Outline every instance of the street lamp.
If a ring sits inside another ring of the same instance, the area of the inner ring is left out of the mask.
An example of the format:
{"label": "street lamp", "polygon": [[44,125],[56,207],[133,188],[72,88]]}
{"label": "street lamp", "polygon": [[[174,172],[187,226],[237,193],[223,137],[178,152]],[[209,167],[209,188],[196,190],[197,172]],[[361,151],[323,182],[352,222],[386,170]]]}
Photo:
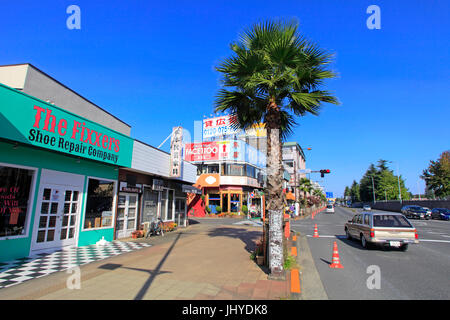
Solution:
{"label": "street lamp", "polygon": [[372,185],[373,195],[374,203],[376,203],[375,193],[374,184],[373,176],[372,175],[370,176],[372,180]]}
{"label": "street lamp", "polygon": [[420,177],[417,181],[418,190],[419,200],[421,200],[420,189],[420,185],[419,187],[420,181]]}
{"label": "street lamp", "polygon": [[389,163],[391,163],[395,162],[397,165],[397,174],[398,180],[399,196],[399,200],[401,204],[402,202],[401,193],[400,178],[399,180],[400,175],[399,168],[399,163],[395,161],[389,161]]}
{"label": "street lamp", "polygon": [[[386,187],[385,190],[385,202],[387,202],[387,196]],[[389,189],[393,189],[393,186],[388,186]]]}

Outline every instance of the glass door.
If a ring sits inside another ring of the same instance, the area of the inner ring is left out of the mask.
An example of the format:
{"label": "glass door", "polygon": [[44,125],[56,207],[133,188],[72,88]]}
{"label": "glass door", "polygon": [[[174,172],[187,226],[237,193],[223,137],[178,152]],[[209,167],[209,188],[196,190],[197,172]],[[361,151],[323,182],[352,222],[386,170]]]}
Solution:
{"label": "glass door", "polygon": [[120,193],[118,197],[118,206],[116,228],[116,238],[121,238],[130,237],[132,232],[136,230],[137,216],[137,211],[138,195],[134,194]]}
{"label": "glass door", "polygon": [[39,197],[36,216],[37,216],[37,223],[35,227],[35,234],[33,244],[33,250],[37,250],[62,247],[69,245],[75,245],[76,234],[77,216],[79,216],[79,211],[81,199],[80,198],[81,190],[73,187],[65,187],[46,184],[42,184],[39,190]]}
{"label": "glass door", "polygon": [[186,199],[182,198],[177,198],[175,202],[175,224],[176,222],[178,226],[184,225],[185,217],[185,211],[186,203]]}
{"label": "glass door", "polygon": [[157,221],[158,214],[159,192],[157,191],[153,191],[147,188],[144,188],[144,192],[143,197],[142,206],[141,223],[148,222]]}

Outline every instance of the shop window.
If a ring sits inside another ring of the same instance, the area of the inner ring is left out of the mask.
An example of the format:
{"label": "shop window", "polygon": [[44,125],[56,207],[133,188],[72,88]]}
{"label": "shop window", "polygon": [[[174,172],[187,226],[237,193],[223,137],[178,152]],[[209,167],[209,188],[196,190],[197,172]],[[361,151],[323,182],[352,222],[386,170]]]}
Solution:
{"label": "shop window", "polygon": [[247,176],[252,178],[256,178],[256,171],[255,167],[254,167],[250,165],[246,165],[246,174]]}
{"label": "shop window", "polygon": [[203,168],[202,164],[198,164],[196,165],[197,169],[197,175],[201,175],[202,174],[207,172],[202,172]]}
{"label": "shop window", "polygon": [[112,219],[114,191],[114,182],[111,181],[101,180],[90,178],[88,184],[88,189],[86,205],[86,210],[84,228],[87,229],[103,227],[112,227]]}
{"label": "shop window", "polygon": [[220,206],[220,194],[209,194],[208,206],[210,207],[211,211],[211,213],[217,213],[216,207],[219,206]]}
{"label": "shop window", "polygon": [[210,174],[219,173],[219,165],[208,165],[208,173]]}
{"label": "shop window", "polygon": [[32,180],[33,180],[34,170],[22,169],[4,166],[0,166],[0,237],[21,235],[25,234],[25,230],[29,206],[32,202],[29,198],[30,196]]}
{"label": "shop window", "polygon": [[239,212],[240,208],[240,194],[230,194],[230,211],[233,212]]}
{"label": "shop window", "polygon": [[228,164],[227,167],[228,165],[227,175],[232,176],[244,176],[244,165],[236,164]]}

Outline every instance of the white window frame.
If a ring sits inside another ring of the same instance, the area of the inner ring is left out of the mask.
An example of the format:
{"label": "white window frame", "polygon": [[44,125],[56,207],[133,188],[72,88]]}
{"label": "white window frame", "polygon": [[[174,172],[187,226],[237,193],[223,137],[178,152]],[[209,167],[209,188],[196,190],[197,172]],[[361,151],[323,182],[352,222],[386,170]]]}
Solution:
{"label": "white window frame", "polygon": [[[84,202],[83,204],[84,206],[81,232],[99,230],[111,229],[115,229],[116,215],[117,193],[117,189],[118,185],[117,180],[110,179],[106,178],[91,176],[86,176],[86,184],[83,196]],[[89,187],[89,179],[93,179],[106,181],[113,182],[114,184],[113,193],[112,216],[112,225],[109,227],[86,228],[85,227],[85,222],[87,206],[87,199]]]}
{"label": "white window frame", "polygon": [[4,236],[0,237],[0,241],[5,240],[10,240],[26,238],[30,237],[31,217],[33,214],[33,209],[36,204],[35,201],[36,182],[38,171],[39,173],[40,168],[34,167],[24,166],[15,164],[7,163],[0,162],[0,166],[5,166],[20,169],[31,170],[33,171],[33,175],[30,187],[30,193],[28,201],[29,204],[32,204],[27,207],[27,214],[25,224],[25,234],[21,235],[9,236]]}

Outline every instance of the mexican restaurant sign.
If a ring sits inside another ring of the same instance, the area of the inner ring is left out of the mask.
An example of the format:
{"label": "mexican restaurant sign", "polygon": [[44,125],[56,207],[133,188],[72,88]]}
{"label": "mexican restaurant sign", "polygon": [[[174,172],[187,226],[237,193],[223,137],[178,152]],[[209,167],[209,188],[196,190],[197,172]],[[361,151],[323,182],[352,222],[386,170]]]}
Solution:
{"label": "mexican restaurant sign", "polygon": [[130,168],[133,144],[133,139],[120,133],[107,128],[101,125],[81,117],[38,99],[0,84],[0,137],[72,155]]}

